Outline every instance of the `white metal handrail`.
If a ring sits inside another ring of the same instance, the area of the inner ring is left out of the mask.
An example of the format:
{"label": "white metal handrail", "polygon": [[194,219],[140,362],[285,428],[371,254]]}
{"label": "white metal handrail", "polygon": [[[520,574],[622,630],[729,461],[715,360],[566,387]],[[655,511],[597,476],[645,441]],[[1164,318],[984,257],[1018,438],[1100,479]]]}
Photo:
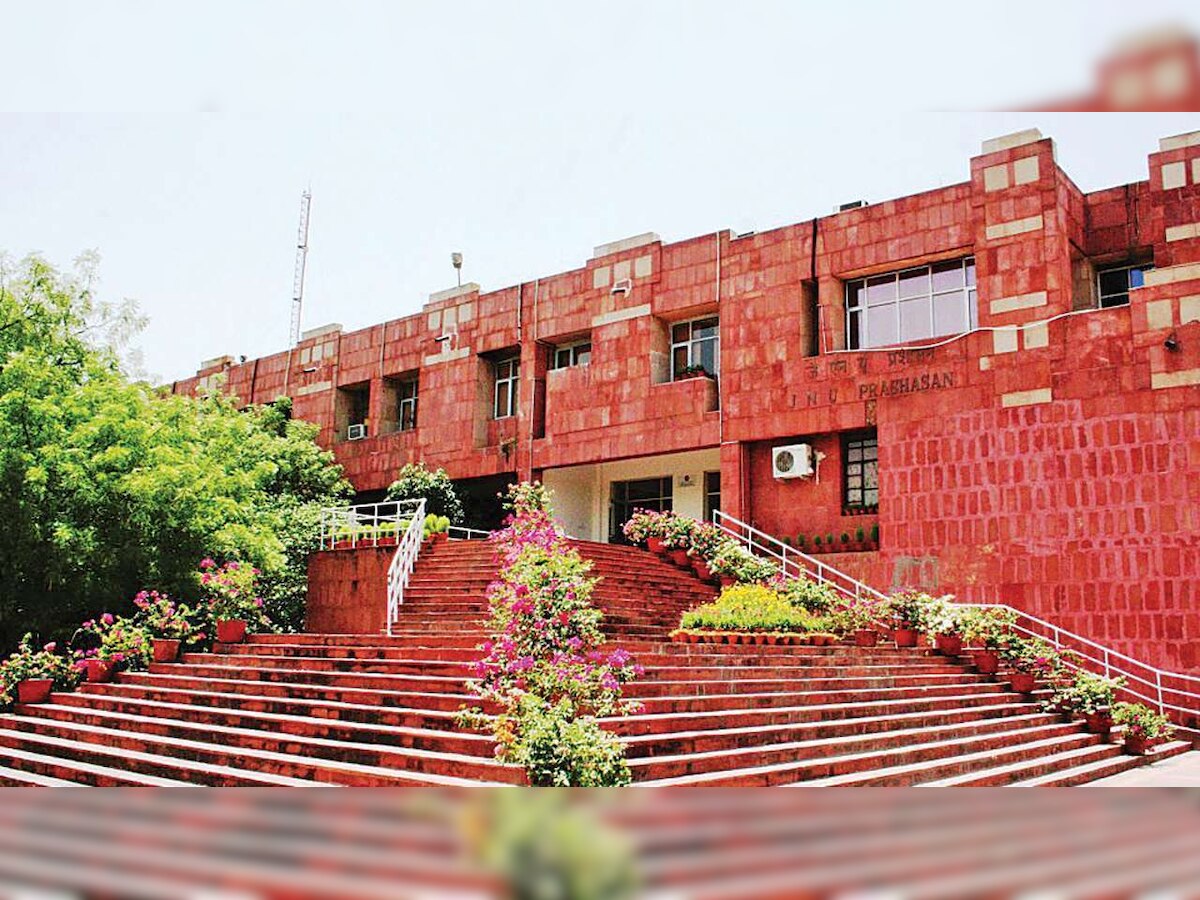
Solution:
{"label": "white metal handrail", "polygon": [[399,539],[388,570],[387,587],[386,632],[391,637],[393,624],[398,620],[400,607],[403,603],[405,590],[416,563],[424,535],[425,499],[406,501],[415,505],[406,527]]}
{"label": "white metal handrail", "polygon": [[491,532],[483,530],[470,528],[462,526],[451,525],[448,530],[448,535],[451,540],[486,540],[490,538]]}
{"label": "white metal handrail", "polygon": [[1189,717],[1193,720],[1183,722],[1192,726],[1200,716],[1200,676],[1162,670],[1006,604],[965,603],[961,605],[1009,610],[1018,617],[1014,628],[1020,633],[1045,640],[1061,651],[1066,650],[1076,655],[1085,665],[1073,664],[1068,656],[1066,661],[1071,667],[1110,677],[1123,677],[1127,683],[1122,692],[1155,707],[1162,713],[1174,713],[1178,717]]}
{"label": "white metal handrail", "polygon": [[390,546],[398,544],[402,533],[414,519],[420,519],[423,525],[425,500],[420,499],[383,502],[322,509],[320,520],[320,548],[327,549]]}
{"label": "white metal handrail", "polygon": [[887,599],[886,595],[847,574],[803,553],[754,527],[720,510],[714,510],[712,516],[714,524],[725,533],[738,541],[758,556],[765,557],[777,563],[786,578],[803,578],[827,585],[845,597],[856,600],[882,601]]}

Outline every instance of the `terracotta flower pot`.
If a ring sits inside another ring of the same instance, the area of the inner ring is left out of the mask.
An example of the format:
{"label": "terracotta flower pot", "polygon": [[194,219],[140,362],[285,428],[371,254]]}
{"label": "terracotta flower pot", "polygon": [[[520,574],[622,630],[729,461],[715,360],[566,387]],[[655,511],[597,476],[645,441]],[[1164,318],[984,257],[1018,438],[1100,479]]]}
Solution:
{"label": "terracotta flower pot", "polygon": [[708,580],[712,574],[707,564],[704,560],[696,559],[692,561],[692,569],[698,577],[703,580]]}
{"label": "terracotta flower pot", "polygon": [[1032,693],[1036,687],[1036,678],[1032,673],[1018,672],[1012,672],[1010,678],[1011,685],[1013,690],[1019,693],[1026,694]]}
{"label": "terracotta flower pot", "polygon": [[17,699],[19,703],[28,704],[44,703],[49,699],[54,685],[53,679],[37,678],[39,679],[26,679],[17,683],[16,687]]}
{"label": "terracotta flower pot", "polygon": [[948,656],[957,656],[961,654],[962,650],[962,639],[959,635],[953,634],[940,634],[935,636],[935,648],[942,654]]}
{"label": "terracotta flower pot", "polygon": [[918,634],[916,630],[911,628],[899,628],[894,631],[896,646],[905,648],[916,647]]}
{"label": "terracotta flower pot", "polygon": [[1085,720],[1088,732],[1098,735],[1105,741],[1109,740],[1113,723],[1110,711],[1107,709],[1101,709],[1094,712],[1085,714]]}
{"label": "terracotta flower pot", "polygon": [[176,661],[179,651],[181,645],[181,641],[173,639],[154,638],[152,641],[152,657],[154,662],[161,663],[168,663]]}
{"label": "terracotta flower pot", "polygon": [[238,620],[220,620],[216,622],[217,640],[221,643],[239,643],[244,640],[247,632],[247,623],[243,620]]}
{"label": "terracotta flower pot", "polygon": [[663,540],[659,537],[652,536],[647,538],[647,548],[651,553],[660,554],[664,552]]}
{"label": "terracotta flower pot", "polygon": [[854,633],[854,644],[858,647],[871,647],[875,646],[878,640],[878,633],[872,629],[860,629]]}
{"label": "terracotta flower pot", "polygon": [[690,567],[691,563],[690,558],[686,550],[672,550],[670,553],[670,560],[676,565],[682,567]]}
{"label": "terracotta flower pot", "polygon": [[84,661],[86,680],[90,683],[106,683],[112,680],[114,669],[112,663],[107,660],[96,658],[89,658]]}
{"label": "terracotta flower pot", "polygon": [[733,576],[722,574],[719,577],[719,583],[721,588],[726,588],[734,586],[736,584],[736,580]]}
{"label": "terracotta flower pot", "polygon": [[431,535],[432,542],[435,546],[439,544],[447,542],[449,538],[449,532],[438,532]]}
{"label": "terracotta flower pot", "polygon": [[997,652],[993,650],[981,649],[974,652],[974,663],[978,671],[983,674],[994,674],[998,671],[999,665],[999,657]]}
{"label": "terracotta flower pot", "polygon": [[1145,737],[1126,734],[1124,741],[1124,750],[1126,754],[1137,756],[1144,756],[1152,745],[1152,742]]}

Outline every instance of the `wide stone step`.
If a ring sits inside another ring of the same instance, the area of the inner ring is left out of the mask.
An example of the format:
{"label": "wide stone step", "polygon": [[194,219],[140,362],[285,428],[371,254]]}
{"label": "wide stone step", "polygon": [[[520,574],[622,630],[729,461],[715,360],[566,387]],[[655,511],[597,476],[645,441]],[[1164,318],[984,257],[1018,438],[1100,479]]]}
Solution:
{"label": "wide stone step", "polygon": [[214,664],[151,664],[150,674],[174,674],[198,678],[212,677],[221,678],[237,678],[248,682],[263,681],[278,683],[313,684],[326,686],[390,690],[426,690],[443,693],[461,691],[466,680],[458,676],[418,675],[402,673],[367,672],[345,672],[333,670],[274,667],[231,666]]}
{"label": "wide stone step", "polygon": [[[1164,744],[1152,749],[1145,757],[1136,757],[1123,754],[1074,764],[1066,768],[1056,765],[1052,771],[1030,777],[1030,770],[1019,767],[1008,767],[1003,783],[1015,787],[1062,787],[1082,785],[1187,752],[1193,748],[1190,742],[1176,741]],[[928,786],[939,786],[942,782],[931,782]]]}
{"label": "wide stone step", "polygon": [[372,672],[396,674],[435,674],[445,677],[457,676],[465,678],[470,675],[471,665],[462,661],[452,661],[409,659],[376,659],[334,658],[319,656],[280,656],[245,654],[187,653],[182,656],[182,665],[221,665],[233,667],[242,666],[260,668],[286,668],[313,671]]}
{"label": "wide stone step", "polygon": [[921,686],[823,691],[819,690],[761,694],[748,694],[728,693],[693,696],[678,696],[670,694],[645,700],[638,698],[643,712],[657,714],[680,712],[700,712],[716,709],[763,709],[786,706],[869,702],[876,700],[923,699],[984,694],[998,695],[1007,693],[1002,685],[991,683],[944,684],[937,687]]}

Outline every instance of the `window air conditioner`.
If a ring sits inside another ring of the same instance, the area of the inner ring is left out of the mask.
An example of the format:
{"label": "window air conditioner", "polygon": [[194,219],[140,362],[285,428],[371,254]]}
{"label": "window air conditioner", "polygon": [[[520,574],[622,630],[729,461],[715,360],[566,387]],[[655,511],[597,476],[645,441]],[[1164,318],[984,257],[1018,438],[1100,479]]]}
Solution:
{"label": "window air conditioner", "polygon": [[812,447],[808,444],[798,444],[775,447],[772,452],[773,474],[776,479],[789,479],[812,476],[814,472]]}
{"label": "window air conditioner", "polygon": [[357,440],[361,440],[367,437],[367,426],[364,424],[353,424],[348,427],[347,439],[352,441]]}

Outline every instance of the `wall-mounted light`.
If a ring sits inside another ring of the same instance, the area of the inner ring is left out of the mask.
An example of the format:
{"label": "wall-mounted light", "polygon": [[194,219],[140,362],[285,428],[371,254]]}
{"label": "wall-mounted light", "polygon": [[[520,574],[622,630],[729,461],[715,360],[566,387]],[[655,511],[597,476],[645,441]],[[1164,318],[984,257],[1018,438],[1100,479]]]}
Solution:
{"label": "wall-mounted light", "polygon": [[1164,342],[1164,347],[1170,352],[1179,352],[1180,346],[1175,332],[1172,332],[1170,336],[1168,336]]}

